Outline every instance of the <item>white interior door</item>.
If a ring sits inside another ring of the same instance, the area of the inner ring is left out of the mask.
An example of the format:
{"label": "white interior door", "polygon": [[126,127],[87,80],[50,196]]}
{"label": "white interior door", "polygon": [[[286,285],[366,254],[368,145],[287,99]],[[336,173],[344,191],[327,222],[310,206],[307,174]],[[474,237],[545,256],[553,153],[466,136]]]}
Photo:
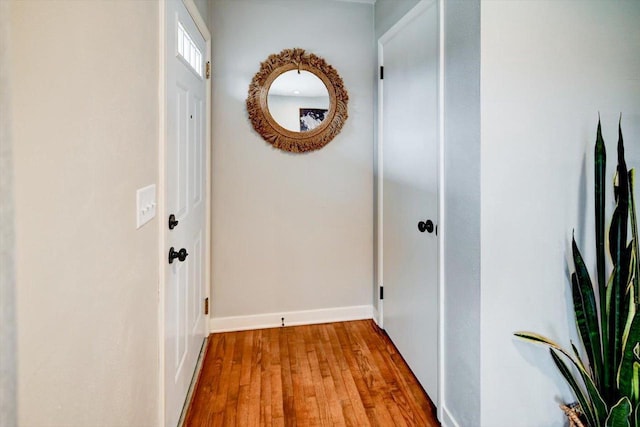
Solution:
{"label": "white interior door", "polygon": [[[167,215],[173,214],[177,223],[169,230],[168,217],[163,220],[167,224],[166,245],[164,350],[165,425],[175,427],[178,423],[204,338],[206,333],[203,306],[205,295],[205,219],[206,205],[205,188],[206,122],[205,41],[181,0],[168,0],[166,4],[166,47],[166,128],[167,132],[166,159],[166,199]],[[176,253],[170,263],[170,247]]]}
{"label": "white interior door", "polygon": [[[437,240],[438,206],[438,40],[438,10],[436,1],[423,1],[379,40],[380,61],[384,67],[384,76],[381,82],[382,127],[381,138],[381,185],[382,283],[384,287],[384,328],[434,403],[438,406],[438,244]],[[430,220],[434,230],[428,224]]]}

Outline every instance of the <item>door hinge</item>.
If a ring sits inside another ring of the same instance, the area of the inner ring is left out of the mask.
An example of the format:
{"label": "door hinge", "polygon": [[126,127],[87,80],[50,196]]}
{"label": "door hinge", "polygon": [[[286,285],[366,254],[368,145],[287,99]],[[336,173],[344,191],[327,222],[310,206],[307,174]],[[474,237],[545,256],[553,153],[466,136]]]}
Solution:
{"label": "door hinge", "polygon": [[204,301],[204,314],[207,315],[209,314],[209,299],[207,296]]}
{"label": "door hinge", "polygon": [[207,79],[209,79],[211,74],[211,65],[210,61],[207,61],[205,69],[205,75]]}
{"label": "door hinge", "polygon": [[379,70],[380,79],[383,80],[384,78],[384,67],[382,66],[380,66],[380,72]]}
{"label": "door hinge", "polygon": [[384,299],[384,287],[382,286],[380,286],[379,291],[379,299],[382,300]]}

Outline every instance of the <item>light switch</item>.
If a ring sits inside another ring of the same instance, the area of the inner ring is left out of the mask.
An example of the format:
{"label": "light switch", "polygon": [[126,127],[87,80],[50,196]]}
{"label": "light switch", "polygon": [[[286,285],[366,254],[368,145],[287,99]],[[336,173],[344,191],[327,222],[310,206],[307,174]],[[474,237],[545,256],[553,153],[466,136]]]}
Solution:
{"label": "light switch", "polygon": [[137,228],[139,228],[156,216],[156,185],[154,184],[137,190],[136,195],[137,202],[136,206]]}

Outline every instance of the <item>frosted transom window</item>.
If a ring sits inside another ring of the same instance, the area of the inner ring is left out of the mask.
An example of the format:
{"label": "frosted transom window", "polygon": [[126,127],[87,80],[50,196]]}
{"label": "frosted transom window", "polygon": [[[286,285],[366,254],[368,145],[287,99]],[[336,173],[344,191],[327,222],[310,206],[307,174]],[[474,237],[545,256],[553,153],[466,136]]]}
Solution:
{"label": "frosted transom window", "polygon": [[201,77],[203,76],[202,57],[202,53],[193,40],[184,28],[182,24],[178,21],[177,40],[178,54],[184,59],[186,63],[190,65],[193,70]]}

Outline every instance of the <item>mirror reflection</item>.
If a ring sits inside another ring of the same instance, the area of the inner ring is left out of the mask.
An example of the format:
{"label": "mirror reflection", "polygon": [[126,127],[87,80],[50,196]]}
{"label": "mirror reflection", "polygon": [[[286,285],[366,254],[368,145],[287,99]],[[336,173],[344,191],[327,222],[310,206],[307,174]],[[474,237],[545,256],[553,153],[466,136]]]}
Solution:
{"label": "mirror reflection", "polygon": [[290,70],[277,77],[271,85],[268,92],[267,103],[270,114],[279,125],[288,130],[295,132],[304,132],[312,130],[321,124],[326,117],[330,106],[329,93],[323,81],[311,72],[304,70]]}

